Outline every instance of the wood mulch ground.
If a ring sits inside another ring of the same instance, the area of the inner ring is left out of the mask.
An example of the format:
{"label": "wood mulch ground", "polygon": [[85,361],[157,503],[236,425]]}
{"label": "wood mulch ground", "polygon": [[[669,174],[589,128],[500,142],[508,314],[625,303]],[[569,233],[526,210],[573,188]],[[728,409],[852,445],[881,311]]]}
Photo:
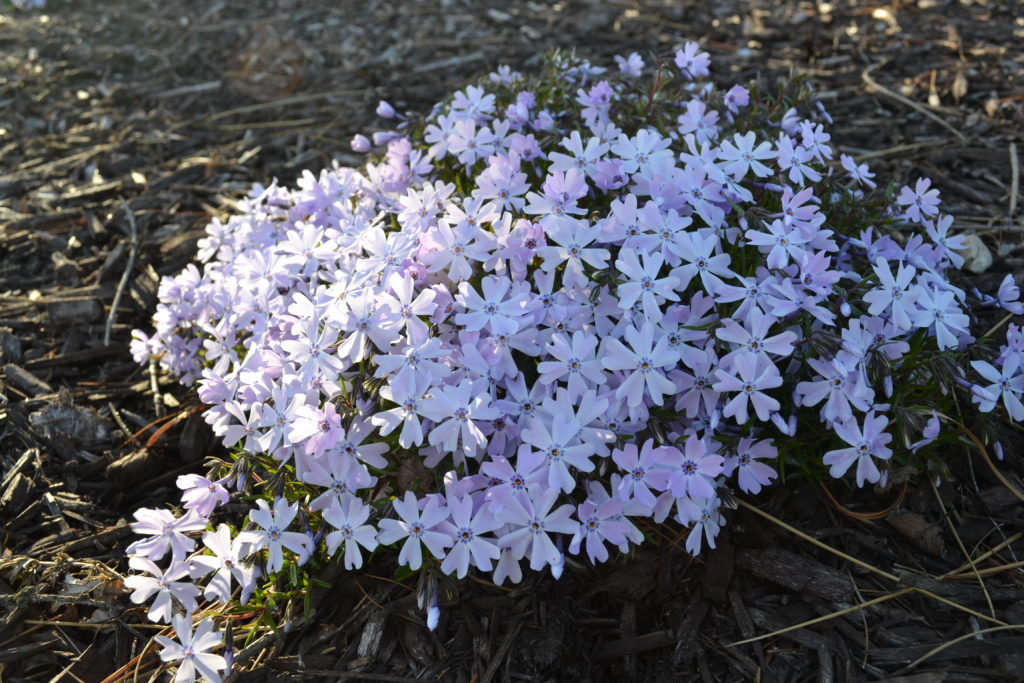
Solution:
{"label": "wood mulch ground", "polygon": [[[420,111],[453,88],[503,62],[523,69],[547,46],[571,47],[599,62],[617,53],[668,54],[685,39],[700,39],[715,59],[715,74],[739,82],[807,74],[836,120],[832,138],[840,149],[870,161],[882,180],[931,176],[960,229],[980,238],[995,260],[974,282],[989,289],[1006,273],[1022,270],[1020,157],[1024,152],[1024,19],[1016,0],[873,3],[616,1],[502,2],[491,0],[293,2],[261,0],[75,1],[49,15],[5,11],[0,20],[0,271],[0,679],[14,681],[151,681],[159,663],[148,641],[156,631],[121,586],[131,511],[176,499],[175,476],[197,470],[214,447],[188,390],[132,362],[125,349],[132,327],[147,325],[160,277],[182,269],[209,219],[227,214],[254,182],[292,181],[305,169],[359,161],[347,148],[352,134],[373,129],[372,109],[379,98]],[[289,632],[262,638],[236,655],[235,681],[455,681],[884,680],[908,682],[1021,680],[1024,675],[1024,515],[1021,444],[1007,441],[1005,461],[994,461],[977,449],[949,452],[945,466],[882,495],[779,486],[733,510],[718,548],[694,560],[681,550],[682,529],[657,528],[661,543],[599,568],[571,565],[559,582],[542,575],[506,591],[471,582],[460,585],[436,632],[426,631],[411,589],[373,573],[329,572],[330,589],[314,594],[311,624],[292,614]]]}

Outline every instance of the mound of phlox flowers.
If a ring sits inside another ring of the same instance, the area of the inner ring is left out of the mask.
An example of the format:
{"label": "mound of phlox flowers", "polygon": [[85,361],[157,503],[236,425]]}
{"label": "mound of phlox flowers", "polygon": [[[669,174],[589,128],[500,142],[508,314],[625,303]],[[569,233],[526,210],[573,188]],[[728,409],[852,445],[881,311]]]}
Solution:
{"label": "mound of phlox flowers", "polygon": [[[198,391],[207,420],[232,456],[207,476],[181,476],[183,512],[138,510],[128,584],[153,621],[175,622],[181,644],[163,638],[163,659],[179,663],[178,680],[217,679],[228,663],[209,651],[222,643],[210,620],[191,625],[199,601],[242,603],[306,591],[297,573],[335,558],[355,570],[386,545],[398,571],[421,570],[420,599],[432,628],[439,617],[437,578],[477,572],[497,584],[520,582],[525,571],[563,572],[567,555],[599,563],[644,541],[646,528],[669,519],[689,529],[685,545],[692,554],[715,544],[730,491],[754,493],[786,476],[841,477],[857,485],[886,484],[898,463],[920,465],[934,456],[934,442],[958,438],[962,412],[1004,411],[1013,421],[1024,419],[1021,330],[1010,322],[1001,349],[974,335],[973,319],[988,307],[1023,313],[1012,278],[992,297],[957,286],[962,245],[927,178],[899,190],[876,188],[869,168],[831,149],[826,110],[810,103],[805,87],[792,83],[776,95],[716,87],[709,79],[709,56],[692,43],[655,68],[634,53],[609,71],[561,54],[553,57],[539,76],[528,78],[505,68],[451,96],[422,121],[406,119],[384,102],[377,110],[394,128],[352,141],[370,159],[364,167],[305,172],[296,188],[258,187],[229,221],[209,224],[196,265],[162,282],[153,335],[136,332],[132,351],[140,363],[152,357]],[[234,490],[252,506],[246,519],[218,512]]]}

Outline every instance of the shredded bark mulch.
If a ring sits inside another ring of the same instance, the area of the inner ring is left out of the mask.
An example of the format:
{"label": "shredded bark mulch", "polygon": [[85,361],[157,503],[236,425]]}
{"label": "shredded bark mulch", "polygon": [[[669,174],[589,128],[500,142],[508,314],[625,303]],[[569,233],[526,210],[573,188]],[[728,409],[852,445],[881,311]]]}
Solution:
{"label": "shredded bark mulch", "polygon": [[[383,97],[402,109],[423,111],[444,94],[504,62],[523,70],[547,47],[573,48],[597,63],[637,50],[650,62],[694,38],[712,53],[716,78],[743,83],[806,76],[834,118],[833,141],[840,150],[869,161],[882,181],[932,177],[958,229],[978,238],[976,286],[991,289],[1005,273],[1022,270],[1020,156],[1024,151],[1024,26],[1016,0],[895,2],[890,4],[567,0],[558,3],[477,1],[313,3],[259,0],[101,2],[78,0],[50,13],[0,13],[0,539],[0,679],[16,681],[121,681],[154,679],[159,663],[143,609],[130,603],[122,583],[132,510],[176,500],[178,474],[202,471],[203,459],[218,451],[188,390],[151,368],[135,366],[126,350],[131,328],[148,326],[161,276],[176,273],[191,260],[206,222],[229,214],[254,183],[292,182],[306,169],[361,162],[347,147],[352,134],[374,130],[373,107]],[[671,681],[995,681],[1024,677],[1023,461],[1020,443],[1008,439],[1002,462],[981,448],[950,451],[943,462],[880,493],[786,485],[738,502],[715,550],[694,559],[681,549],[686,530],[664,526],[647,528],[655,542],[600,568],[571,562],[559,582],[544,574],[504,590],[473,580],[453,586],[437,631],[427,631],[411,586],[392,581],[385,566],[352,573],[332,565],[312,598],[308,623],[300,605],[280,629],[236,650],[233,681]]]}

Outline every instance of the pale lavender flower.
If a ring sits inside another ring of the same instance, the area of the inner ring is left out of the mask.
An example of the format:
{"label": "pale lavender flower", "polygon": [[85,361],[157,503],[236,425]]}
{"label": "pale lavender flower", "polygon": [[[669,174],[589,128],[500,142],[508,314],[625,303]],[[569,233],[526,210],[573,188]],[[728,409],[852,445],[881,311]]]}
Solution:
{"label": "pale lavender flower", "polygon": [[1021,371],[1021,358],[1019,354],[1011,353],[998,369],[986,361],[971,361],[972,368],[980,375],[991,383],[986,387],[978,387],[972,394],[972,401],[978,404],[979,410],[986,412],[991,412],[1000,399],[1012,421],[1024,421],[1024,405],[1020,397],[1024,390],[1024,375]]}
{"label": "pale lavender flower", "polygon": [[624,474],[614,492],[621,501],[633,500],[650,509],[655,506],[656,498],[651,488],[661,491],[668,489],[669,475],[668,470],[659,466],[663,464],[664,456],[663,450],[655,447],[653,439],[647,439],[638,451],[636,443],[628,443],[612,451],[612,458]]}
{"label": "pale lavender flower", "polygon": [[377,481],[376,477],[372,476],[364,465],[351,455],[337,450],[330,450],[324,457],[318,458],[306,457],[303,461],[305,466],[299,475],[300,481],[327,489],[309,504],[309,509],[313,511],[323,510],[333,501],[341,502],[346,494],[351,494],[374,485]]}
{"label": "pale lavender flower", "polygon": [[777,459],[778,452],[770,440],[755,441],[750,438],[741,438],[736,448],[736,454],[726,458],[723,473],[728,476],[737,473],[740,490],[756,495],[777,476],[777,471],[758,460],[763,459]]}
{"label": "pale lavender flower", "polygon": [[847,172],[850,178],[872,189],[876,188],[876,183],[872,180],[875,174],[870,171],[867,164],[857,164],[853,157],[841,153],[840,158],[842,166]]}
{"label": "pale lavender flower", "polygon": [[675,364],[675,358],[667,346],[667,341],[662,334],[656,344],[654,340],[656,327],[650,323],[645,323],[640,330],[629,326],[623,335],[632,348],[628,348],[616,339],[608,337],[601,362],[606,369],[612,370],[631,371],[629,375],[616,390],[616,397],[626,398],[629,407],[636,407],[641,404],[646,393],[655,405],[663,405],[663,395],[675,393],[675,386],[659,369]]}
{"label": "pale lavender flower", "polygon": [[502,527],[502,523],[495,520],[490,513],[486,504],[477,509],[471,494],[459,497],[449,495],[446,500],[451,522],[445,522],[445,527],[453,541],[452,547],[441,564],[441,570],[447,574],[454,574],[460,579],[466,577],[471,563],[482,571],[491,571],[492,562],[498,560],[500,553],[496,543],[492,538],[482,535]]}
{"label": "pale lavender flower", "polygon": [[427,438],[431,445],[442,447],[447,452],[459,452],[462,457],[473,458],[486,446],[486,439],[476,422],[482,420],[494,420],[501,414],[491,404],[489,396],[475,383],[469,380],[464,380],[457,385],[444,387],[432,393],[421,401],[419,409],[421,413],[437,423]]}
{"label": "pale lavender flower", "polygon": [[734,143],[726,140],[721,143],[719,156],[726,163],[725,171],[738,180],[742,179],[751,169],[757,177],[763,178],[772,175],[773,170],[761,163],[762,160],[774,159],[779,155],[773,150],[770,142],[764,141],[755,147],[756,138],[755,133],[751,131],[741,136],[738,132],[733,135]]}
{"label": "pale lavender flower", "polygon": [[714,495],[716,477],[723,472],[724,458],[716,453],[710,453],[704,440],[692,434],[686,440],[683,452],[671,445],[660,448],[663,464],[670,467],[669,472],[668,488],[672,496],[679,498],[685,496],[693,498],[706,498]]}
{"label": "pale lavender flower", "polygon": [[217,506],[226,503],[229,499],[229,493],[223,485],[223,480],[213,481],[203,476],[195,474],[179,475],[176,481],[176,486],[183,491],[181,498],[183,507],[190,510],[194,510],[199,517],[207,518]]}
{"label": "pale lavender flower", "polygon": [[917,270],[911,266],[901,263],[895,276],[891,272],[889,265],[883,259],[877,259],[872,268],[880,280],[880,285],[864,295],[864,301],[869,304],[869,314],[876,317],[886,311],[890,311],[891,319],[898,331],[905,332],[912,328],[911,317],[917,310],[915,303],[923,291],[918,287],[910,287]]}
{"label": "pale lavender flower", "polygon": [[377,530],[371,525],[366,523],[372,509],[350,493],[340,498],[332,499],[323,512],[323,519],[336,530],[328,533],[325,538],[328,554],[333,555],[343,543],[344,547],[344,565],[346,569],[359,569],[363,561],[359,546],[371,552],[378,547]]}
{"label": "pale lavender flower", "polygon": [[557,360],[540,362],[537,369],[540,374],[540,381],[547,385],[559,380],[566,382],[570,400],[576,400],[592,387],[605,384],[608,380],[601,369],[602,363],[594,357],[598,343],[597,339],[582,332],[574,332],[571,343],[564,335],[555,335],[546,347],[547,352]]}
{"label": "pale lavender flower", "polygon": [[892,435],[884,431],[888,424],[888,419],[882,415],[878,415],[872,410],[865,415],[863,429],[857,424],[856,418],[835,425],[835,431],[850,447],[827,452],[823,459],[824,464],[830,466],[830,475],[836,478],[842,477],[856,462],[856,479],[858,487],[862,487],[866,483],[878,483],[881,475],[873,459],[888,460],[893,452],[886,446],[892,439]]}
{"label": "pale lavender flower", "polygon": [[662,318],[662,306],[664,301],[678,301],[680,297],[673,291],[681,286],[679,281],[675,276],[658,277],[665,260],[659,252],[642,256],[631,249],[622,248],[614,266],[628,278],[617,285],[616,289],[619,299],[619,307],[625,311],[631,308],[640,301],[646,319],[654,323],[659,323]]}
{"label": "pale lavender flower", "polygon": [[606,540],[616,546],[627,544],[628,526],[622,521],[623,505],[622,501],[612,498],[598,504],[588,499],[577,507],[577,516],[580,521],[579,527],[570,542],[569,551],[575,554],[579,553],[581,545],[585,545],[586,553],[592,563],[604,562],[610,557],[605,544]]}
{"label": "pale lavender flower", "polygon": [[626,76],[633,78],[637,78],[641,75],[644,65],[644,61],[638,53],[634,52],[625,57],[619,55],[615,55],[614,59],[621,73]]}
{"label": "pale lavender flower", "polygon": [[136,520],[130,526],[132,531],[138,534],[151,536],[149,538],[136,541],[125,550],[129,554],[147,558],[151,560],[160,560],[170,549],[173,561],[181,561],[195,548],[195,541],[184,534],[204,529],[208,522],[193,509],[178,519],[169,510],[142,508],[133,513]]}
{"label": "pale lavender flower", "polygon": [[189,581],[177,580],[189,576],[189,567],[184,561],[173,560],[166,570],[162,570],[151,560],[144,557],[137,556],[129,558],[129,565],[132,570],[148,572],[152,576],[130,575],[124,579],[125,587],[132,590],[131,601],[136,604],[141,604],[155,596],[146,617],[151,621],[168,623],[171,619],[173,607],[172,598],[177,600],[187,612],[191,612],[196,608],[199,589]]}
{"label": "pale lavender flower", "polygon": [[511,550],[511,559],[519,560],[530,553],[530,568],[537,572],[548,564],[553,565],[561,560],[561,554],[549,535],[553,533],[572,534],[577,530],[577,524],[571,520],[572,505],[564,504],[553,510],[559,491],[540,485],[531,485],[523,498],[508,497],[497,515],[501,521],[517,528],[502,535],[498,542],[499,548]]}
{"label": "pale lavender flower", "polygon": [[718,380],[713,386],[714,390],[721,393],[737,392],[735,396],[727,402],[722,411],[724,417],[734,416],[740,425],[748,420],[748,402],[753,408],[759,420],[768,421],[771,415],[781,407],[778,401],[764,393],[765,390],[781,386],[783,381],[778,369],[773,362],[762,357],[748,354],[735,356],[733,375],[721,369],[714,371]]}
{"label": "pale lavender flower", "polygon": [[284,566],[283,548],[287,548],[297,555],[298,564],[305,564],[314,550],[309,537],[302,533],[285,531],[298,513],[298,503],[289,504],[285,498],[276,498],[272,510],[265,499],[256,500],[257,509],[249,511],[249,519],[262,529],[248,533],[252,535],[254,550],[268,548],[268,572],[279,572]]}
{"label": "pale lavender flower", "polygon": [[915,222],[921,222],[928,216],[934,216],[938,214],[939,192],[936,188],[930,189],[931,181],[927,178],[919,178],[916,182],[913,190],[908,186],[904,186],[896,199],[898,204],[905,207],[904,212],[908,219]]}
{"label": "pale lavender flower", "polygon": [[821,414],[824,419],[834,422],[842,422],[852,419],[852,407],[865,413],[874,399],[874,392],[863,380],[863,375],[836,358],[826,361],[811,357],[807,362],[820,376],[820,380],[799,382],[794,390],[801,405],[813,406],[827,398]]}
{"label": "pale lavender flower", "polygon": [[688,79],[695,79],[701,76],[705,76],[709,75],[710,56],[705,52],[700,52],[699,44],[695,42],[686,42],[683,49],[679,50],[675,53],[675,64]]}
{"label": "pale lavender flower", "polygon": [[380,521],[377,539],[380,543],[387,545],[406,538],[399,555],[398,563],[417,571],[422,565],[422,543],[436,559],[443,559],[446,549],[454,544],[450,534],[443,530],[435,530],[449,516],[440,496],[429,496],[422,511],[419,508],[417,498],[411,491],[406,491],[404,499],[393,499],[392,504],[400,519],[384,519]]}
{"label": "pale lavender flower", "polygon": [[238,583],[241,588],[240,603],[245,604],[255,589],[260,570],[244,561],[255,539],[247,532],[238,533],[233,539],[230,530],[226,524],[220,524],[216,530],[205,532],[202,539],[204,547],[212,552],[212,555],[198,554],[188,559],[189,573],[193,579],[215,572],[204,589],[204,597],[209,600],[229,601],[232,593],[232,579]]}
{"label": "pale lavender flower", "polygon": [[974,341],[968,330],[971,319],[958,307],[954,291],[930,291],[923,288],[917,301],[918,309],[911,314],[913,326],[933,331],[937,343],[940,349],[956,348],[962,339],[965,342]]}
{"label": "pale lavender flower", "polygon": [[175,615],[172,622],[179,642],[162,635],[153,636],[156,641],[162,648],[160,655],[162,662],[178,662],[178,669],[172,683],[194,683],[197,674],[209,683],[220,683],[221,678],[218,672],[227,668],[227,663],[224,657],[207,652],[221,645],[223,641],[220,633],[215,631],[213,622],[210,618],[200,621],[193,634],[191,614]]}

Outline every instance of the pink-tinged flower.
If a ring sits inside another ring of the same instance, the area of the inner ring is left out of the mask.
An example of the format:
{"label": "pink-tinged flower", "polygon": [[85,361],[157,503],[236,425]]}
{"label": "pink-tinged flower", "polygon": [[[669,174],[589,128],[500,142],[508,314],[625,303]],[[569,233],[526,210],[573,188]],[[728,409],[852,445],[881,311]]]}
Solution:
{"label": "pink-tinged flower", "polygon": [[176,486],[183,491],[181,498],[184,509],[195,510],[196,514],[203,518],[207,518],[217,506],[228,502],[229,496],[227,489],[223,486],[222,481],[213,481],[203,476],[195,474],[179,475],[176,481]]}
{"label": "pink-tinged flower", "polygon": [[917,270],[914,267],[901,263],[894,277],[889,266],[883,259],[878,258],[872,268],[879,278],[881,284],[864,295],[864,301],[869,304],[869,315],[877,316],[889,310],[893,323],[899,331],[906,332],[912,328],[911,317],[917,310],[915,303],[923,291],[918,287],[910,287]]}
{"label": "pink-tinged flower", "polygon": [[896,199],[898,204],[906,207],[904,213],[909,220],[916,222],[922,222],[926,216],[937,216],[939,203],[939,189],[929,189],[931,182],[929,178],[918,178],[912,191],[909,186],[904,186]]}
{"label": "pink-tinged flower", "polygon": [[856,418],[834,425],[835,432],[851,447],[830,451],[824,455],[823,464],[830,466],[830,475],[836,478],[842,477],[855,462],[857,464],[856,477],[858,487],[862,487],[865,482],[872,483],[879,482],[881,475],[873,459],[888,460],[893,452],[886,446],[892,439],[892,435],[884,431],[888,424],[888,419],[884,416],[878,415],[872,410],[865,415],[863,429],[858,425]]}
{"label": "pink-tinged flower", "polygon": [[187,612],[191,612],[196,608],[199,589],[189,581],[177,581],[189,574],[189,568],[183,561],[173,560],[166,571],[162,570],[152,561],[144,557],[129,558],[129,567],[137,571],[145,571],[153,576],[132,575],[125,578],[125,586],[134,591],[131,596],[131,601],[136,604],[142,604],[155,595],[155,598],[146,616],[151,621],[168,623],[172,615],[172,598],[177,599]]}
{"label": "pink-tinged flower", "polygon": [[204,597],[209,600],[229,601],[232,593],[232,579],[236,580],[241,589],[240,603],[247,603],[256,586],[256,579],[259,575],[258,568],[246,563],[244,558],[249,554],[253,539],[247,532],[240,533],[232,539],[230,530],[226,524],[220,524],[216,531],[206,531],[202,538],[205,548],[211,551],[213,555],[193,555],[188,561],[189,573],[193,579],[215,572],[205,588]]}
{"label": "pink-tinged flower", "polygon": [[428,440],[431,445],[440,446],[446,452],[454,453],[458,451],[463,457],[474,458],[486,445],[486,438],[475,421],[494,420],[500,416],[499,411],[493,406],[485,388],[465,378],[457,386],[445,386],[423,399],[420,405],[420,412],[438,424],[429,434]]}
{"label": "pink-tinged flower", "polygon": [[360,545],[370,553],[378,547],[377,530],[371,525],[366,523],[372,510],[354,495],[347,494],[340,498],[332,499],[323,512],[323,519],[336,530],[328,533],[325,538],[328,553],[333,556],[340,546],[344,544],[344,565],[346,569],[359,569],[362,565],[362,555],[359,549]]}
{"label": "pink-tinged flower", "polygon": [[604,562],[610,557],[605,544],[606,540],[616,546],[627,544],[628,527],[623,521],[623,501],[611,498],[598,504],[588,499],[578,506],[577,513],[580,525],[570,541],[569,550],[574,554],[579,553],[581,546],[585,544],[586,552],[592,563]]}
{"label": "pink-tinged flower", "polygon": [[717,454],[708,452],[707,443],[692,433],[686,440],[683,452],[672,446],[665,446],[660,448],[663,464],[669,467],[668,489],[674,497],[706,498],[714,495],[716,477],[723,472],[724,458]]}
{"label": "pink-tinged flower", "polygon": [[198,531],[206,528],[207,520],[191,509],[182,518],[176,518],[169,510],[142,508],[133,513],[136,521],[130,525],[133,533],[151,536],[133,543],[125,550],[129,554],[147,558],[151,560],[159,560],[171,549],[172,560],[181,561],[195,548],[195,541],[184,534],[187,532]]}
{"label": "pink-tinged flower", "polygon": [[384,546],[406,538],[399,555],[399,564],[406,565],[413,570],[418,570],[422,565],[422,543],[436,559],[443,559],[446,549],[453,544],[453,538],[439,526],[447,517],[449,513],[440,496],[429,496],[421,513],[416,496],[410,491],[406,491],[404,499],[393,499],[392,504],[400,519],[382,519],[379,524],[380,530],[376,539]]}
{"label": "pink-tinged flower", "polygon": [[739,486],[742,491],[756,495],[777,476],[777,472],[771,467],[759,461],[761,459],[777,459],[778,452],[770,440],[755,441],[750,438],[742,438],[736,448],[736,454],[726,458],[723,473],[727,476],[737,473]]}
{"label": "pink-tinged flower", "polygon": [[276,572],[282,569],[284,565],[283,548],[287,548],[297,555],[298,564],[304,564],[313,552],[312,544],[309,537],[303,533],[285,531],[298,513],[298,503],[289,504],[285,498],[276,498],[272,510],[266,500],[260,499],[256,501],[258,509],[249,511],[249,519],[262,529],[250,532],[254,550],[268,549],[268,572]]}
{"label": "pink-tinged flower", "polygon": [[502,535],[499,540],[499,548],[511,550],[513,560],[518,560],[530,553],[530,568],[537,572],[548,564],[554,565],[561,560],[561,554],[548,534],[554,533],[571,534],[577,530],[577,524],[571,519],[572,505],[564,504],[552,511],[559,494],[558,490],[539,485],[530,485],[524,497],[509,497],[496,515],[500,521],[518,527]]}
{"label": "pink-tinged flower", "polygon": [[448,495],[447,502],[451,522],[445,522],[444,526],[453,540],[452,547],[441,564],[441,570],[448,575],[454,574],[460,579],[466,577],[471,563],[482,571],[491,571],[492,562],[499,559],[500,552],[495,541],[482,535],[502,527],[502,523],[497,521],[492,517],[486,504],[476,510],[473,497],[469,495],[459,497]]}
{"label": "pink-tinged flower", "polygon": [[780,373],[774,363],[763,358],[749,354],[735,356],[734,363],[734,375],[718,369],[715,374],[719,381],[713,385],[714,390],[721,393],[738,392],[726,405],[721,412],[724,417],[735,416],[738,424],[744,424],[748,418],[748,402],[752,405],[759,420],[768,421],[771,415],[781,407],[778,401],[764,393],[765,390],[778,387],[783,383]]}
{"label": "pink-tinged flower", "polygon": [[198,624],[193,634],[191,614],[174,615],[172,620],[178,643],[165,636],[158,635],[153,638],[163,647],[160,653],[161,660],[165,662],[178,662],[178,669],[172,683],[194,683],[197,674],[208,683],[220,683],[221,678],[218,672],[227,668],[227,662],[223,656],[212,654],[208,651],[221,645],[223,641],[220,633],[215,631],[213,621],[205,618]]}
{"label": "pink-tinged flower", "polygon": [[607,379],[601,369],[601,363],[595,356],[598,342],[595,336],[578,331],[573,334],[571,344],[565,336],[560,334],[554,336],[545,349],[557,360],[540,362],[537,369],[541,374],[540,380],[546,385],[559,380],[565,381],[568,389],[570,400],[576,400],[592,387],[605,384]]}
{"label": "pink-tinged flower", "polygon": [[341,419],[333,403],[327,402],[320,408],[306,404],[298,405],[295,409],[292,421],[288,429],[287,438],[292,444],[303,444],[307,454],[318,456],[335,446],[344,434],[341,424]]}
{"label": "pink-tinged flower", "polygon": [[659,465],[663,465],[664,451],[655,447],[653,439],[647,439],[639,450],[635,443],[628,443],[612,451],[612,458],[624,474],[615,490],[616,497],[623,501],[635,501],[649,509],[653,509],[656,503],[656,498],[651,488],[662,492],[668,488],[669,471]]}
{"label": "pink-tinged flower", "polygon": [[608,337],[601,363],[606,369],[614,371],[632,371],[616,390],[616,397],[626,398],[628,407],[634,408],[642,404],[645,392],[655,405],[663,405],[663,395],[675,393],[676,389],[674,383],[667,379],[660,369],[675,364],[676,357],[668,348],[666,338],[662,335],[655,344],[654,339],[656,327],[650,323],[645,323],[639,331],[633,327],[627,328],[624,335],[631,348],[628,348],[616,339]]}
{"label": "pink-tinged flower", "polygon": [[686,42],[683,49],[679,50],[675,53],[675,63],[685,77],[692,80],[701,76],[705,76],[709,75],[710,58],[707,52],[700,52],[699,44],[695,42]]}

